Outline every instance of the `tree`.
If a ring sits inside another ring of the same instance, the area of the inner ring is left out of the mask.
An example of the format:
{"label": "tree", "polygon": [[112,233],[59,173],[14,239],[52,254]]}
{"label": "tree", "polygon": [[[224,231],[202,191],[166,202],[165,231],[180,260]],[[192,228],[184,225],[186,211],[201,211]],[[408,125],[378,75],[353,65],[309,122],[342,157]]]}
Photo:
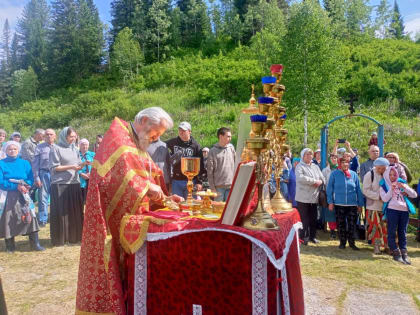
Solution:
{"label": "tree", "polygon": [[251,48],[258,59],[263,69],[268,69],[272,63],[279,63],[279,57],[281,53],[281,41],[286,32],[285,19],[281,9],[277,5],[275,1],[268,2],[264,1],[260,1],[258,5],[254,8],[259,12],[259,16],[264,18],[259,21],[261,29],[251,38]]}
{"label": "tree", "polygon": [[170,13],[170,22],[171,20],[170,29],[170,43],[172,47],[172,48],[176,49],[180,47],[181,47],[182,43],[181,24],[182,18],[182,13],[179,8],[180,7],[175,7]]}
{"label": "tree", "polygon": [[9,99],[11,91],[11,79],[10,72],[6,63],[6,60],[2,59],[0,62],[0,106],[4,107],[8,105],[9,103]]}
{"label": "tree", "polygon": [[371,8],[368,4],[368,0],[352,0],[347,2],[346,16],[348,37],[352,39],[357,39],[365,35],[372,35],[372,29],[370,24],[370,20]]}
{"label": "tree", "polygon": [[146,41],[147,45],[145,49],[145,53],[149,60],[155,60],[159,62],[166,57],[166,54],[169,49],[168,43],[169,39],[171,22],[169,16],[169,5],[168,0],[153,0],[146,17],[148,26],[145,31]]}
{"label": "tree", "polygon": [[389,36],[389,29],[391,14],[390,7],[388,4],[388,0],[381,0],[381,1],[377,7],[376,10],[375,27],[375,31],[376,31],[379,38],[385,38]]}
{"label": "tree", "polygon": [[19,42],[17,33],[15,32],[13,36],[13,37],[10,50],[11,60],[11,73],[21,68],[21,49],[19,45]]}
{"label": "tree", "polygon": [[132,78],[137,75],[144,61],[144,57],[140,47],[139,43],[134,39],[132,30],[128,28],[124,28],[116,37],[113,50],[111,54],[111,69],[121,78],[125,81]]}
{"label": "tree", "polygon": [[1,45],[2,51],[2,59],[4,60],[5,64],[5,70],[10,72],[11,64],[10,46],[11,42],[11,31],[9,25],[8,19],[6,18],[3,29],[3,44]]}
{"label": "tree", "polygon": [[19,19],[17,28],[19,37],[21,44],[20,51],[22,62],[21,68],[27,69],[28,67],[32,67],[36,74],[43,79],[47,71],[48,57],[48,34],[51,21],[50,20],[50,14],[48,5],[46,0],[31,0],[24,7],[21,18]]}
{"label": "tree", "polygon": [[405,38],[405,34],[404,30],[405,28],[402,16],[401,15],[399,9],[399,7],[396,0],[394,2],[394,6],[392,14],[392,18],[389,31],[390,35],[392,38],[401,39]]}
{"label": "tree", "polygon": [[341,39],[345,38],[347,36],[346,13],[346,0],[324,0],[324,7],[327,13],[331,20],[331,26],[334,37]]}
{"label": "tree", "polygon": [[52,3],[52,9],[51,13],[52,17],[52,22],[50,38],[49,77],[51,84],[57,86],[64,86],[76,82],[79,75],[78,61],[80,54],[78,42],[77,11],[77,4],[75,0],[54,0]]}
{"label": "tree", "polygon": [[177,4],[181,12],[181,28],[182,42],[184,46],[191,47],[200,47],[201,43],[205,42],[209,36],[211,32],[210,21],[209,17],[207,13],[207,9],[206,5],[203,0],[180,0]]}
{"label": "tree", "polygon": [[92,73],[97,71],[98,67],[102,61],[104,44],[103,31],[103,26],[100,20],[98,11],[92,0],[78,0],[77,5],[78,9],[77,16],[77,37],[79,56],[78,60],[79,74],[82,77],[86,77]]}
{"label": "tree", "polygon": [[319,111],[325,111],[328,106],[337,102],[337,91],[341,75],[341,60],[338,55],[339,43],[334,39],[326,12],[313,0],[306,0],[305,2],[291,5],[290,16],[287,33],[284,38],[282,45],[282,54],[280,59],[285,67],[283,81],[286,87],[285,99],[289,109],[296,113],[304,113],[304,144],[307,145],[308,125],[307,127],[308,112]]}
{"label": "tree", "polygon": [[[141,6],[141,1],[137,0],[114,0],[111,2],[112,30],[113,40],[115,40],[120,31],[126,27],[127,27],[133,30],[135,29],[135,24],[143,21],[140,16],[138,16],[139,10]],[[143,17],[146,15],[142,12]]]}
{"label": "tree", "polygon": [[29,101],[36,99],[37,92],[38,86],[38,79],[36,74],[33,69],[29,66],[28,70],[21,69],[14,72],[12,76],[12,97],[11,101],[12,105],[17,106]]}

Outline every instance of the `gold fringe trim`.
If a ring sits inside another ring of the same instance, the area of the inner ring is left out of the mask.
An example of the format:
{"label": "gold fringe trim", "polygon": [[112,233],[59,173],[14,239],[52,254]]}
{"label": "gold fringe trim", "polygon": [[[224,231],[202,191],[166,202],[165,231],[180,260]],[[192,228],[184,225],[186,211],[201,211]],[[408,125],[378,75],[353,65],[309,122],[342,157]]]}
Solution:
{"label": "gold fringe trim", "polygon": [[134,215],[126,215],[121,219],[120,230],[120,241],[121,245],[125,251],[125,252],[129,254],[133,254],[137,252],[141,248],[145,241],[147,236],[148,228],[151,222],[158,225],[163,225],[169,221],[165,219],[159,219],[154,217],[148,216],[143,217],[143,220],[141,224],[140,231],[138,231],[138,236],[136,240],[132,243],[128,242],[128,241],[125,237],[124,232],[130,219]]}

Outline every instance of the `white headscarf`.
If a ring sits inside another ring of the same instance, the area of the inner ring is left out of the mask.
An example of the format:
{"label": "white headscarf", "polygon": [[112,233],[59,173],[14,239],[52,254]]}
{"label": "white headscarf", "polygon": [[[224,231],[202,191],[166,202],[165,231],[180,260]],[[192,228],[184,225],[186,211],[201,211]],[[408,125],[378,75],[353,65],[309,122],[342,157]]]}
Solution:
{"label": "white headscarf", "polygon": [[21,149],[21,144],[18,142],[11,140],[7,142],[3,145],[2,150],[7,157],[7,150],[10,145],[15,145],[18,149],[18,154],[20,153]]}
{"label": "white headscarf", "polygon": [[301,158],[300,163],[306,164],[307,165],[304,161],[304,156],[307,151],[311,151],[313,150],[309,148],[305,148],[301,151],[300,156]]}

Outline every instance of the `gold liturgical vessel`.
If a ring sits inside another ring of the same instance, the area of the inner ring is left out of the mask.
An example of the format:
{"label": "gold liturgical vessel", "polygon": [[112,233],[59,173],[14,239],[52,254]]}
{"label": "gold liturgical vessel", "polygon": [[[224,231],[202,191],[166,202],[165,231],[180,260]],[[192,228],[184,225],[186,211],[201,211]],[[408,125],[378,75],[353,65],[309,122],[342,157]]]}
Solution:
{"label": "gold liturgical vessel", "polygon": [[[253,213],[244,219],[242,226],[249,229],[254,230],[278,230],[279,228],[276,220],[271,217],[264,209],[262,197],[264,183],[265,183],[266,176],[264,172],[265,167],[264,156],[263,152],[265,152],[269,145],[269,140],[261,137],[256,138],[251,138],[247,139],[246,144],[247,149],[253,153],[257,158],[256,171],[258,194],[258,201],[257,206]],[[251,122],[252,126],[260,125],[258,120],[257,122]],[[260,129],[260,128],[254,127],[254,129]]]}
{"label": "gold liturgical vessel", "polygon": [[199,174],[200,170],[200,158],[196,157],[181,157],[181,171],[188,179],[187,185],[188,195],[187,200],[181,203],[182,207],[189,210],[197,211],[200,204],[198,201],[194,200],[192,196],[193,186],[193,178]]}

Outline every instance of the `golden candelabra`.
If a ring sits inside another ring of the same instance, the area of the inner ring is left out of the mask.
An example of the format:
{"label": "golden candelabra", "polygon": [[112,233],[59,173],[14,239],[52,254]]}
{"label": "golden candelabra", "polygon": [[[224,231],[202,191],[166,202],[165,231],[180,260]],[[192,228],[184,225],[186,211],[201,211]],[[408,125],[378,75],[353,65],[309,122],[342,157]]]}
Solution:
{"label": "golden candelabra", "polygon": [[[242,155],[242,160],[257,160],[256,170],[258,193],[258,204],[253,213],[244,220],[243,226],[250,229],[266,230],[269,229],[278,229],[278,225],[265,210],[269,210],[278,213],[292,210],[292,205],[285,200],[280,191],[280,181],[283,173],[284,155],[290,149],[285,143],[287,139],[287,130],[283,128],[286,117],[286,111],[285,107],[280,106],[285,89],[284,85],[280,84],[283,69],[283,65],[272,65],[270,69],[273,76],[262,78],[263,89],[265,96],[258,98],[258,115],[251,116],[251,131],[246,142],[246,147],[245,151]],[[276,181],[277,190],[271,201],[268,199],[266,205],[267,209],[264,208],[262,192],[264,184],[270,179],[273,174]],[[250,101],[250,106],[245,110],[250,113],[254,113],[255,109],[255,105],[254,87],[252,87],[252,95]]]}

